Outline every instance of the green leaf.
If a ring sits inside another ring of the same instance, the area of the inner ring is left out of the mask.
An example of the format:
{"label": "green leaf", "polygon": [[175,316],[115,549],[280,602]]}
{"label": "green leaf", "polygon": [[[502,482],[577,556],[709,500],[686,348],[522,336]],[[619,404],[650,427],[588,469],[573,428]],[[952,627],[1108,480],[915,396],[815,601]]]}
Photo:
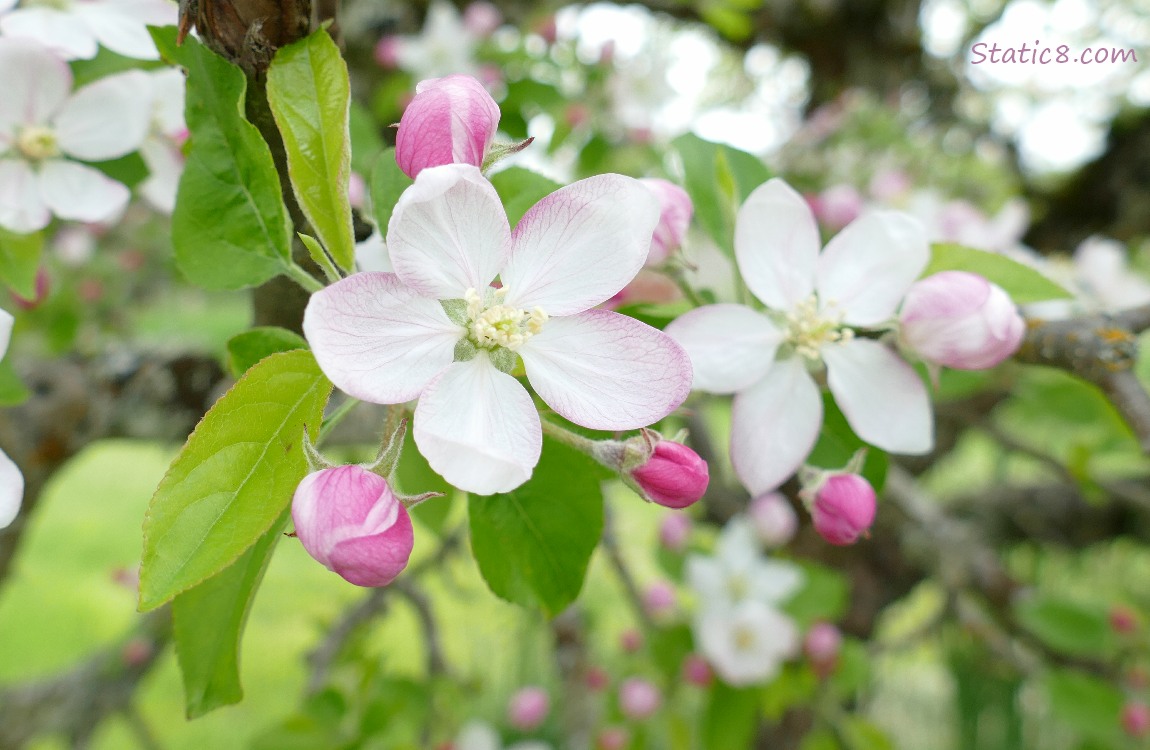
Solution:
{"label": "green leaf", "polygon": [[783,606],[783,610],[793,618],[800,629],[805,630],[818,621],[836,622],[845,612],[849,601],[850,588],[843,574],[831,568],[807,561],[796,562],[803,570],[803,587]]}
{"label": "green leaf", "polygon": [[172,236],[177,265],[190,282],[211,289],[237,289],[257,285],[280,273],[291,260],[291,226],[283,203],[279,178],[269,149],[256,128],[243,117],[246,82],[245,74],[189,36],[181,47],[175,45],[175,27],[150,29],[162,56],[188,69],[185,115],[190,133],[190,146],[172,219]]}
{"label": "green leaf", "polygon": [[890,738],[877,726],[858,716],[845,716],[839,726],[840,732],[849,750],[894,750],[894,745]]}
{"label": "green leaf", "polygon": [[30,300],[36,298],[36,279],[43,247],[44,239],[42,231],[29,234],[17,234],[0,227],[0,280],[21,297]]}
{"label": "green leaf", "polygon": [[1073,298],[1071,293],[1035,269],[999,254],[948,243],[936,243],[931,245],[931,260],[921,277],[926,277],[942,271],[955,270],[966,271],[980,275],[1004,289],[1017,304],[1026,304],[1045,300]]}
{"label": "green leaf", "polygon": [[511,167],[493,175],[491,181],[506,208],[510,224],[514,228],[525,212],[542,198],[563,187],[559,183],[533,171],[520,167]]}
{"label": "green leaf", "polygon": [[349,271],[354,267],[354,235],[348,193],[351,153],[349,126],[350,88],[347,68],[337,46],[325,29],[319,29],[307,37],[278,50],[267,73],[268,101],[284,141],[289,175],[301,209],[321,242],[339,266]]}
{"label": "green leaf", "polygon": [[351,170],[362,176],[368,176],[385,146],[381,136],[379,127],[371,113],[360,103],[352,99],[350,108],[349,131],[351,142]]}
{"label": "green leaf", "polygon": [[0,361],[0,407],[14,406],[24,402],[31,393],[16,372],[9,357]]}
{"label": "green leaf", "polygon": [[716,680],[711,690],[702,720],[701,733],[703,747],[713,750],[729,748],[750,748],[759,715],[762,693],[761,688],[734,688]]}
{"label": "green leaf", "polygon": [[684,186],[693,201],[697,223],[725,253],[733,257],[733,241],[735,217],[738,208],[753,190],[771,177],[770,170],[755,156],[731,147],[706,141],[693,134],[687,134],[673,140],[673,146],[682,159],[685,175]]}
{"label": "green leaf", "polygon": [[271,355],[252,367],[209,411],[178,454],[153,496],[144,523],[144,544],[140,588],[140,611],[150,610],[207,579],[231,564],[269,529],[290,501],[293,491],[306,472],[306,462],[300,444],[305,424],[314,438],[320,426],[324,405],[331,388],[309,351],[294,351]]}
{"label": "green leaf", "polygon": [[470,529],[473,552],[484,579],[495,594],[513,603],[529,607],[540,606],[550,616],[556,615],[576,598],[582,586],[588,563],[601,535],[603,524],[603,500],[595,464],[585,455],[545,438],[541,459],[530,480],[513,492],[485,497],[472,496],[469,500]]}
{"label": "green leaf", "polygon": [[1071,601],[1044,594],[1039,594],[1019,601],[1015,607],[1016,616],[1022,625],[1051,647],[1066,654],[1078,656],[1101,656],[1110,652],[1115,645],[1114,636],[1106,612],[1083,606]]}
{"label": "green leaf", "polygon": [[690,629],[686,624],[678,624],[669,626],[656,628],[651,632],[650,645],[651,654],[656,665],[662,672],[666,679],[673,680],[680,674],[683,662],[686,656],[693,651],[693,641]]}
{"label": "green leaf", "polygon": [[395,148],[389,148],[381,154],[371,174],[369,189],[374,220],[381,233],[386,235],[391,216],[395,206],[404,190],[412,184],[413,180],[403,173],[395,160]]}
{"label": "green leaf", "polygon": [[1090,737],[1117,742],[1122,741],[1119,716],[1124,700],[1122,692],[1115,686],[1101,679],[1069,670],[1054,670],[1047,674],[1042,682],[1050,702],[1051,715],[1068,726]]}
{"label": "green leaf", "polygon": [[239,651],[246,620],[259,585],[289,516],[286,510],[264,535],[231,565],[212,577],[176,597],[172,608],[175,645],[184,684],[187,716],[192,720],[219,707],[241,702],[243,695],[239,671]]}
{"label": "green leaf", "polygon": [[269,355],[276,353],[309,348],[305,339],[290,330],[273,326],[254,328],[234,336],[227,342],[228,366],[233,375],[238,378],[254,365]]}

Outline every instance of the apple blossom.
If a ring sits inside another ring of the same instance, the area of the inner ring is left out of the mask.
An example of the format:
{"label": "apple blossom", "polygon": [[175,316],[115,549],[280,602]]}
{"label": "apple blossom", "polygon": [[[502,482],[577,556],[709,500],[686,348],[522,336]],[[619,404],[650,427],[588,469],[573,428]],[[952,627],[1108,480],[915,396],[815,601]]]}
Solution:
{"label": "apple blossom", "polygon": [[361,466],[346,465],[315,471],[304,478],[296,489],[292,504],[292,516],[297,536],[307,552],[316,560],[351,583],[367,587],[387,586],[406,566],[414,544],[412,525],[407,511],[383,478]]}
{"label": "apple blossom", "polygon": [[[377,46],[376,59],[382,63],[386,61],[408,72],[417,80],[440,77],[455,74],[473,74],[478,72],[475,60],[475,52],[479,39],[465,24],[458,10],[447,0],[433,0],[428,7],[424,25],[419,35],[412,36],[384,37]],[[386,42],[388,50],[381,49]]]}
{"label": "apple blossom", "polygon": [[633,677],[626,680],[619,687],[619,700],[620,708],[624,716],[633,720],[642,720],[651,716],[662,706],[662,695],[658,688],[651,682],[642,678]]}
{"label": "apple blossom", "polygon": [[1074,252],[1073,261],[1077,285],[1092,304],[1090,308],[1111,311],[1116,311],[1150,303],[1150,285],[1145,278],[1137,274],[1129,267],[1126,247],[1118,241],[1093,235],[1080,243]]}
{"label": "apple blossom", "polygon": [[813,374],[826,370],[826,383],[853,430],[863,439],[889,452],[923,454],[932,447],[933,418],[925,385],[912,367],[882,341],[855,335],[855,329],[881,330],[889,326],[900,300],[928,262],[929,250],[922,227],[911,217],[892,211],[868,211],[834,237],[820,254],[818,228],[807,202],[782,180],[773,179],[754,190],[738,212],[734,243],[739,270],[751,292],[770,309],[766,313],[738,304],[713,304],[694,309],[667,325],[666,332],[686,348],[694,366],[694,388],[706,391],[736,394],[732,408],[731,459],[739,479],[756,496],[776,488],[801,465],[813,447],[821,428],[823,408],[820,388]]}
{"label": "apple blossom", "polygon": [[676,595],[674,587],[668,581],[656,581],[645,588],[642,597],[644,609],[652,618],[658,620],[666,618],[674,612],[676,607]]}
{"label": "apple blossom", "polygon": [[400,121],[396,136],[396,160],[403,173],[414,179],[424,168],[448,164],[469,164],[480,167],[497,131],[500,115],[499,107],[480,82],[469,75],[451,75],[441,78],[420,81],[416,88],[416,95],[407,106]]}
{"label": "apple blossom", "polygon": [[[402,403],[418,398],[414,416],[414,441],[433,469],[457,487],[480,495],[510,491],[530,478],[543,446],[539,415],[530,395],[510,373],[521,360],[536,394],[561,416],[590,429],[629,430],[660,420],[683,402],[690,387],[690,359],[670,337],[632,318],[593,308],[617,292],[641,267],[657,215],[656,202],[635,179],[603,174],[577,182],[544,198],[524,215],[513,233],[494,189],[474,166],[454,164],[424,169],[399,199],[390,221],[386,243],[395,273],[357,273],[313,295],[306,309],[303,330],[324,373],[347,394],[374,403]],[[497,274],[503,286],[490,287]]]}
{"label": "apple blossom", "polygon": [[1142,702],[1132,700],[1125,703],[1121,712],[1121,722],[1126,734],[1136,738],[1141,738],[1150,735],[1150,706]]}
{"label": "apple blossom", "polygon": [[53,0],[49,2],[32,2],[25,0],[19,7],[5,11],[0,3],[0,33],[10,38],[26,38],[48,47],[56,55],[68,60],[94,58],[100,45],[125,57],[153,60],[159,56],[146,26],[171,26],[177,23],[177,4],[166,0]]}
{"label": "apple blossom", "polygon": [[631,471],[631,477],[646,497],[657,504],[676,509],[686,508],[701,499],[709,483],[709,470],[707,464],[691,449],[681,443],[669,440],[658,440],[649,458],[645,463]]}
{"label": "apple blossom", "polygon": [[829,543],[842,546],[852,544],[871,527],[874,521],[876,510],[875,492],[868,481],[860,475],[848,472],[824,472],[812,487],[804,488],[804,495],[808,500],[814,528]]}
{"label": "apple blossom", "polygon": [[147,136],[140,147],[139,152],[149,171],[149,176],[139,186],[140,193],[156,210],[169,214],[174,210],[178,185],[186,159],[181,148],[189,135],[184,117],[185,89],[185,75],[177,68],[165,68],[148,73],[151,107],[151,125]]}
{"label": "apple blossom", "polygon": [[758,541],[750,522],[744,517],[738,516],[728,522],[720,533],[714,557],[694,554],[688,557],[686,570],[687,580],[697,595],[704,610],[727,610],[745,600],[754,600],[776,604],[786,599],[798,590],[802,582],[802,571],[791,563],[765,558],[761,553]]}
{"label": "apple blossom", "polygon": [[646,178],[640,180],[658,199],[661,211],[660,218],[653,235],[646,265],[658,265],[667,259],[673,251],[682,245],[694,211],[693,204],[687,192],[681,187],[666,180],[654,178]]}
{"label": "apple blossom", "polygon": [[793,539],[798,529],[798,517],[790,502],[781,493],[771,492],[756,498],[749,504],[748,515],[755,530],[764,546],[771,548],[781,547]]}
{"label": "apple blossom", "polygon": [[1025,333],[1025,323],[1006,291],[977,274],[961,271],[943,271],[915,283],[908,292],[899,315],[901,341],[907,348],[929,363],[965,370],[987,369],[1000,363],[1017,350]]}
{"label": "apple blossom", "polygon": [[521,731],[530,731],[540,726],[546,718],[550,708],[550,702],[548,694],[543,688],[535,686],[523,687],[513,695],[509,702],[507,711],[509,724]]}
{"label": "apple blossom", "polygon": [[689,516],[684,513],[671,513],[664,516],[659,528],[659,540],[661,545],[671,551],[680,552],[685,548],[691,534],[692,522]]}
{"label": "apple blossom", "polygon": [[702,652],[719,676],[730,685],[743,686],[765,682],[778,674],[782,662],[796,655],[799,648],[799,632],[793,621],[763,601],[749,599],[740,602],[732,608],[708,610],[701,614],[695,628],[697,641]]}
{"label": "apple blossom", "polygon": [[[22,502],[24,487],[24,478],[19,468],[4,452],[0,450],[0,529],[5,528],[13,522],[18,514]],[[9,343],[14,322],[13,316],[4,310],[0,310],[0,360],[6,354]]]}
{"label": "apple blossom", "polygon": [[111,219],[123,210],[130,196],[128,188],[93,168],[73,160],[100,161],[124,156],[138,148],[147,132],[149,100],[139,94],[146,85],[147,74],[137,70],[104,77],[71,94],[73,76],[67,64],[32,40],[0,38],[0,70],[7,71],[4,96],[0,98],[0,226],[19,233],[34,232],[47,226],[52,214],[65,219],[93,222]]}

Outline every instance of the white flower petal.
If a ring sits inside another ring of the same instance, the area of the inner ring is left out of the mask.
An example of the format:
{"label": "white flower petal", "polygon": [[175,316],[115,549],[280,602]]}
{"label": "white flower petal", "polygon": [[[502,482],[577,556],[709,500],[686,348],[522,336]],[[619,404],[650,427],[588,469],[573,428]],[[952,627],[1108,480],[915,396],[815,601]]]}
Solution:
{"label": "white flower petal", "polygon": [[186,95],[186,77],[179,68],[164,68],[148,72],[151,87],[153,120],[158,131],[169,138],[178,138],[186,135],[187,126],[184,115]]}
{"label": "white flower petal", "polygon": [[822,305],[834,304],[837,310],[844,313],[844,323],[868,327],[890,319],[904,295],[929,262],[929,246],[924,228],[917,220],[906,214],[893,211],[870,211],[854,221],[828,243],[819,260],[817,287]]}
{"label": "white flower petal", "polygon": [[28,164],[22,160],[10,159],[0,159],[0,226],[14,232],[23,234],[37,231],[47,226],[51,218],[51,214],[41,195],[37,177]]}
{"label": "white flower petal", "polygon": [[665,329],[665,333],[677,341],[690,356],[694,372],[693,388],[714,393],[736,393],[756,383],[765,375],[774,361],[776,351],[783,337],[775,325],[764,315],[746,306],[734,304],[715,304],[701,307],[688,312],[672,321]]}
{"label": "white flower petal", "polygon": [[374,403],[390,404],[406,402],[418,396],[430,380],[453,362],[455,343],[466,334],[461,327],[451,323],[438,301],[416,295],[393,274],[359,272],[312,295],[305,311],[303,330],[321,368],[331,381],[349,395]]}
{"label": "white flower petal", "polygon": [[53,213],[60,218],[89,222],[105,222],[116,218],[126,206],[131,192],[122,184],[109,178],[101,172],[91,167],[62,160],[50,160],[41,165],[39,177],[40,190],[44,201]]}
{"label": "white flower petal", "polygon": [[147,30],[147,25],[163,26],[177,24],[177,5],[157,0],[100,0],[100,2],[77,2],[73,10],[86,24],[101,45],[119,54],[136,59],[158,59],[159,55]]}
{"label": "white flower petal", "polygon": [[885,345],[869,339],[854,339],[841,345],[823,347],[822,356],[827,368],[829,388],[851,427],[860,438],[884,450],[905,454],[920,454],[928,452],[933,446],[933,416],[926,387],[914,369]]}
{"label": "white flower petal", "polygon": [[98,50],[96,39],[83,21],[72,13],[45,7],[22,7],[0,17],[0,30],[5,36],[33,41],[43,50],[66,60],[94,58]]}
{"label": "white flower petal", "polygon": [[753,496],[775,489],[801,466],[815,444],[821,426],[823,409],[820,391],[800,358],[789,358],[777,362],[760,382],[736,396],[732,408],[731,459],[737,475]]}
{"label": "white flower petal", "polygon": [[538,413],[528,393],[516,379],[496,369],[482,350],[473,360],[452,364],[428,384],[415,409],[413,435],[420,452],[434,470],[456,487],[480,495],[509,492],[528,480],[541,454],[542,434]]}
{"label": "white flower petal", "polygon": [[7,351],[10,341],[12,330],[14,323],[14,318],[11,314],[4,310],[0,309],[0,359],[3,359]]}
{"label": "white flower petal", "polygon": [[178,188],[178,183],[183,171],[185,160],[181,150],[175,144],[157,137],[149,137],[141,146],[139,152],[149,170],[149,175],[139,187],[140,192],[153,207],[166,214],[171,214],[174,209]]}
{"label": "white flower petal", "polygon": [[802,569],[789,562],[764,558],[757,561],[750,571],[750,587],[754,599],[772,604],[783,603],[801,588],[804,578]]}
{"label": "white flower petal", "polygon": [[[0,138],[7,140],[14,136],[17,128],[24,125],[44,125],[66,100],[71,90],[72,76],[68,65],[42,46],[30,40],[0,37],[0,71],[4,71],[3,78],[3,93],[0,97]],[[9,17],[4,17],[0,21],[1,25]]]}
{"label": "white flower petal", "polygon": [[793,621],[762,601],[746,600],[730,611],[712,610],[701,615],[696,626],[696,633],[700,649],[724,681],[732,685],[741,686],[765,682],[777,674],[783,661],[797,654],[799,647],[799,632]]}
{"label": "white flower petal", "polygon": [[482,292],[496,276],[506,260],[510,245],[510,230],[506,215],[497,193],[476,167],[464,164],[451,164],[422,170],[413,184],[401,196],[390,219],[386,242],[395,272],[403,282],[419,293],[441,299],[461,299],[468,288]]}
{"label": "white flower petal", "polygon": [[816,220],[807,202],[783,180],[775,178],[754,189],[737,214],[734,242],[736,257],[741,274],[751,292],[766,305],[777,310],[789,310],[812,294],[814,287],[816,265],[821,244]]}
{"label": "white flower petal", "polygon": [[379,230],[374,229],[367,239],[355,244],[355,256],[356,266],[359,271],[369,271],[393,273],[390,257],[382,235]]}
{"label": "white flower petal", "polygon": [[510,259],[501,274],[501,281],[508,290],[507,304],[527,309],[539,306],[552,316],[569,315],[586,310],[611,298],[632,280],[644,264],[660,214],[659,203],[649,190],[635,179],[612,174],[604,174],[578,181],[547,196],[526,212],[514,230]]}
{"label": "white flower petal", "polygon": [[0,530],[11,524],[18,514],[23,499],[24,479],[19,468],[4,452],[0,450]]}
{"label": "white flower petal", "polygon": [[660,420],[680,405],[689,393],[692,374],[687,353],[667,335],[635,319],[605,310],[590,310],[579,314],[550,320],[520,350],[528,378],[540,397],[559,414],[576,423],[593,429],[610,430],[635,429]]}
{"label": "white flower petal", "polygon": [[64,104],[53,122],[61,150],[71,156],[82,160],[99,161],[121,157],[139,148],[150,127],[151,111],[148,76],[142,71],[134,70],[102,78],[80,89]]}

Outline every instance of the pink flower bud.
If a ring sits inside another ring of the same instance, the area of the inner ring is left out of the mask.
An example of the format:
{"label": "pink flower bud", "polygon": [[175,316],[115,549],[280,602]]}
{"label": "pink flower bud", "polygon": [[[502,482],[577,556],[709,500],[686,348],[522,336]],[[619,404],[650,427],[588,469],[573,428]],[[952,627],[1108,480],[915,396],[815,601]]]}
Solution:
{"label": "pink flower bud", "polygon": [[425,80],[417,84],[415,96],[405,109],[396,134],[396,161],[403,172],[413,179],[424,168],[462,162],[482,167],[484,156],[497,131],[500,115],[498,106],[478,80],[468,75],[451,75],[442,78]]}
{"label": "pink flower bud", "polygon": [[585,675],[585,683],[590,690],[595,691],[601,691],[607,688],[610,682],[610,677],[607,671],[601,667],[597,666],[589,666]]}
{"label": "pink flower bud", "polygon": [[812,202],[812,208],[818,220],[829,229],[837,232],[858,217],[864,207],[863,198],[853,186],[843,184],[830,187],[818,195]]}
{"label": "pink flower bud", "polygon": [[548,694],[543,688],[532,686],[523,688],[516,692],[509,701],[507,714],[509,723],[515,728],[524,732],[533,730],[540,726],[547,717],[550,707]]}
{"label": "pink flower bud", "polygon": [[624,727],[609,727],[602,730],[599,734],[596,743],[597,750],[625,750],[630,742],[630,734]]}
{"label": "pink flower bud", "polygon": [[503,16],[498,7],[484,0],[477,0],[468,5],[465,9],[463,15],[464,26],[469,32],[477,37],[486,37],[493,33],[503,23]]}
{"label": "pink flower bud", "polygon": [[676,595],[673,586],[665,581],[658,581],[649,585],[643,593],[643,604],[645,609],[651,617],[657,620],[668,617],[676,610]]}
{"label": "pink flower bud", "polygon": [[619,690],[619,697],[620,707],[623,715],[629,719],[636,720],[646,719],[652,715],[661,707],[662,697],[658,688],[648,680],[640,678],[629,678],[622,683]]}
{"label": "pink flower bud", "polygon": [[713,673],[708,662],[700,654],[690,653],[685,658],[682,667],[682,672],[684,680],[690,684],[700,687],[706,687],[710,685],[713,680]]}
{"label": "pink flower bud", "polygon": [[670,513],[664,517],[660,525],[659,534],[660,545],[673,552],[681,552],[685,548],[690,536],[692,526],[692,522],[689,516],[683,513]]}
{"label": "pink flower bud", "polygon": [[374,49],[374,58],[377,64],[383,68],[389,70],[397,68],[399,64],[400,49],[403,44],[403,40],[396,36],[389,35],[381,38],[377,43]]}
{"label": "pink flower bud", "polygon": [[292,515],[297,536],[307,552],[323,565],[355,585],[371,587],[387,586],[406,566],[414,544],[412,525],[408,513],[383,478],[359,466],[347,465],[321,470],[308,475],[297,487],[292,504]]}
{"label": "pink flower bud", "polygon": [[829,623],[821,622],[813,625],[808,632],[804,641],[804,650],[816,673],[823,678],[827,677],[834,671],[842,643],[842,636],[838,628]]}
{"label": "pink flower bud", "polygon": [[754,499],[750,504],[748,510],[752,525],[763,544],[769,548],[781,547],[793,539],[797,531],[799,522],[798,517],[790,502],[779,492],[771,492]]}
{"label": "pink flower bud", "polygon": [[621,633],[620,638],[620,646],[625,652],[632,653],[639,651],[642,647],[643,643],[643,639],[639,631],[633,628],[629,628]]}
{"label": "pink flower bud", "polygon": [[1129,701],[1122,707],[1121,718],[1122,725],[1127,734],[1136,738],[1141,738],[1150,734],[1150,707],[1139,701]]}
{"label": "pink flower bud", "polygon": [[868,187],[871,194],[876,200],[887,203],[898,200],[910,192],[912,185],[911,178],[905,172],[895,169],[878,172],[871,180]]}
{"label": "pink flower bud", "polygon": [[927,362],[964,370],[978,370],[995,366],[1017,350],[1025,333],[1025,324],[1009,296],[1005,291],[978,275],[961,271],[944,271],[913,284],[904,301],[899,318],[903,343]]}
{"label": "pink flower bud", "polygon": [[839,472],[828,474],[814,494],[814,500],[810,508],[815,529],[828,542],[835,545],[852,545],[873,523],[876,511],[876,501],[875,492],[867,480],[856,474]]}
{"label": "pink flower bud", "polygon": [[1123,606],[1117,605],[1111,608],[1109,615],[1109,622],[1113,631],[1120,634],[1133,634],[1138,628],[1138,622],[1135,614],[1130,608]]}
{"label": "pink flower bud", "polygon": [[125,644],[121,651],[121,658],[123,663],[129,667],[138,667],[147,663],[154,653],[154,645],[149,641],[145,639],[136,637],[132,639]]}
{"label": "pink flower bud", "polygon": [[703,496],[709,483],[709,472],[707,464],[691,449],[684,445],[673,441],[661,440],[655,445],[653,453],[647,462],[631,472],[631,476],[649,499],[663,506],[679,509],[693,504]]}
{"label": "pink flower bud", "polygon": [[367,187],[365,179],[359,173],[353,172],[349,174],[348,194],[349,202],[351,206],[359,209],[363,209],[365,205],[367,196]]}
{"label": "pink flower bud", "polygon": [[646,263],[650,266],[660,264],[668,258],[670,254],[682,244],[693,214],[693,203],[685,190],[677,185],[662,179],[648,178],[639,180],[658,198],[661,210],[660,219],[654,231]]}

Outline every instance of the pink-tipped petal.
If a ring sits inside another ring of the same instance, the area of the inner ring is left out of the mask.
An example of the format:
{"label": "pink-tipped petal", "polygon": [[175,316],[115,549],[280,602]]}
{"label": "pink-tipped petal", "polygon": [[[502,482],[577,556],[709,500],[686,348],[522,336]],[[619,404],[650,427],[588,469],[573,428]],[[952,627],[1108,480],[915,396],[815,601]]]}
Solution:
{"label": "pink-tipped petal", "polygon": [[807,202],[783,180],[774,178],[755,189],[740,208],[737,216],[734,243],[738,266],[749,289],[764,304],[777,310],[787,310],[809,297],[813,291],[818,254],[821,245],[816,221]]}
{"label": "pink-tipped petal", "polygon": [[526,309],[540,306],[551,316],[571,315],[607,301],[635,277],[646,259],[652,235],[659,218],[659,205],[651,192],[635,179],[613,174],[604,174],[578,181],[545,197],[527,211],[514,230],[510,259],[501,274],[502,285],[508,289],[507,304]]}
{"label": "pink-tipped petal", "polygon": [[913,368],[885,345],[873,340],[857,338],[840,345],[823,347],[822,356],[827,367],[828,385],[850,426],[860,438],[884,450],[904,454],[924,454],[933,448],[933,416],[926,387]]}
{"label": "pink-tipped petal", "polygon": [[182,174],[185,160],[181,149],[169,140],[154,137],[146,139],[140,148],[139,152],[149,170],[149,176],[139,186],[140,193],[155,209],[166,214],[171,214],[175,206],[179,180]]}
{"label": "pink-tipped petal", "polygon": [[51,214],[41,195],[37,176],[28,164],[21,159],[0,159],[0,226],[13,232],[24,234],[40,230],[47,226],[51,219]]}
{"label": "pink-tipped petal", "polygon": [[734,393],[745,389],[757,382],[767,373],[774,361],[777,349],[783,338],[777,327],[764,315],[743,305],[731,304],[714,304],[694,309],[677,318],[666,327],[665,333],[677,341],[690,356],[694,372],[693,388],[714,393]]}
{"label": "pink-tipped petal", "polygon": [[777,488],[802,465],[815,444],[822,422],[823,409],[820,391],[799,358],[789,358],[776,363],[761,381],[736,396],[732,408],[731,459],[737,474],[744,485],[754,496]]}
{"label": "pink-tipped petal", "polygon": [[510,230],[505,211],[496,191],[475,166],[454,164],[424,169],[399,199],[389,223],[386,242],[395,272],[403,282],[419,293],[440,299],[461,299],[469,288],[482,293],[499,272],[506,260],[510,244]]}
{"label": "pink-tipped petal", "polygon": [[415,410],[413,434],[419,450],[435,471],[456,487],[480,495],[509,492],[529,479],[541,453],[542,435],[538,413],[527,391],[512,377],[496,369],[482,350],[474,359],[453,364],[427,386]]}
{"label": "pink-tipped petal", "polygon": [[871,211],[854,221],[828,243],[819,260],[817,287],[822,305],[834,304],[837,311],[844,313],[844,322],[851,325],[868,326],[880,324],[891,318],[906,292],[925,267],[929,259],[929,246],[925,230],[919,222],[909,215],[893,211]]}
{"label": "pink-tipped petal", "polygon": [[466,332],[450,321],[438,301],[416,295],[392,273],[358,273],[313,294],[305,311],[303,330],[321,368],[331,381],[349,395],[369,402],[386,404],[401,403],[417,397],[431,379],[453,363],[455,344]]}
{"label": "pink-tipped petal", "polygon": [[685,351],[667,335],[635,319],[605,310],[590,310],[573,316],[551,319],[520,350],[529,380],[541,398],[559,414],[581,426],[603,430],[624,430],[647,426],[665,417],[684,401],[689,392],[692,377],[690,361]]}
{"label": "pink-tipped petal", "polygon": [[661,214],[652,238],[646,265],[651,266],[660,264],[668,258],[672,252],[681,246],[686,235],[694,211],[692,202],[687,192],[681,187],[666,180],[654,178],[648,178],[639,180],[659,199]]}
{"label": "pink-tipped petal", "polygon": [[62,160],[51,160],[42,164],[38,175],[41,195],[51,211],[60,218],[86,222],[105,222],[115,220],[125,208],[130,198],[130,192],[127,187],[89,166]]}
{"label": "pink-tipped petal", "polygon": [[11,524],[18,514],[22,503],[24,487],[24,479],[19,468],[4,452],[0,450],[0,530]]}
{"label": "pink-tipped petal", "polygon": [[388,585],[407,566],[414,543],[414,534],[410,516],[400,507],[402,512],[387,530],[372,536],[350,538],[341,542],[333,549],[330,557],[332,570],[349,582],[363,587],[379,587]]}
{"label": "pink-tipped petal", "polygon": [[482,167],[485,154],[496,134],[500,117],[498,106],[480,82],[469,75],[452,75],[441,78],[425,80],[418,84],[416,95],[405,109],[396,134],[396,161],[403,172],[414,179],[424,168],[456,163]]}
{"label": "pink-tipped petal", "polygon": [[[61,60],[88,59],[95,57],[98,50],[98,44],[91,31],[83,20],[72,13],[48,7],[20,7],[0,18],[0,30],[6,38],[28,42]],[[0,66],[0,69],[12,70],[6,66]]]}
{"label": "pink-tipped petal", "polygon": [[62,107],[53,121],[60,148],[64,153],[81,160],[100,161],[121,157],[139,148],[147,133],[151,122],[151,98],[145,94],[151,90],[148,75],[142,71],[134,70],[99,79],[76,92]]}
{"label": "pink-tipped petal", "polygon": [[[5,71],[3,94],[0,98],[0,143],[14,139],[18,127],[28,125],[45,125],[67,99],[72,87],[72,74],[67,64],[41,45],[29,39],[0,37],[0,70]],[[0,20],[1,25],[12,16],[7,16]],[[13,16],[24,11],[15,11]]]}

